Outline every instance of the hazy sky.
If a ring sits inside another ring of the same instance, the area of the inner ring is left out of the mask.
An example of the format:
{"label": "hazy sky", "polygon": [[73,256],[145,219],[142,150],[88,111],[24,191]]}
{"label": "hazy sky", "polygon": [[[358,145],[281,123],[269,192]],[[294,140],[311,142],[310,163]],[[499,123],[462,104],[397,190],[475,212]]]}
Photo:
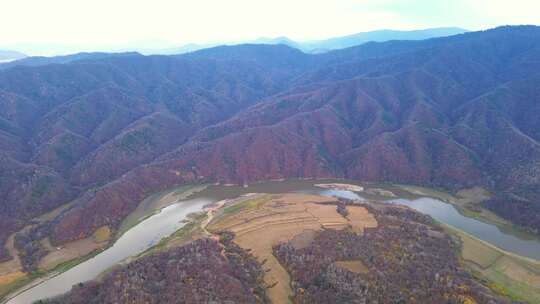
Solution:
{"label": "hazy sky", "polygon": [[29,44],[67,45],[82,50],[96,50],[139,46],[154,47],[170,47],[192,42],[197,43],[246,40],[262,37],[286,36],[299,40],[331,37],[378,29],[415,29],[445,26],[457,26],[473,30],[483,29],[505,24],[540,24],[540,0],[376,0],[224,0],[152,0],[148,1],[132,0],[0,0],[0,47],[17,47],[26,51],[32,48]]}

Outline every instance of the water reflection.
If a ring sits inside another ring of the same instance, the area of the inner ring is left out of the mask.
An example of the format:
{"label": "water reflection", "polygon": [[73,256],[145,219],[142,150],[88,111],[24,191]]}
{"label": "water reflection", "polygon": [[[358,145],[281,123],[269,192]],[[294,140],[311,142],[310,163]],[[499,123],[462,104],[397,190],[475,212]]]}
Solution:
{"label": "water reflection", "polygon": [[155,245],[163,238],[170,235],[184,225],[181,221],[186,218],[188,214],[202,210],[203,206],[211,202],[210,200],[203,198],[198,198],[174,204],[163,209],[157,214],[150,217],[126,232],[116,241],[114,245],[90,259],[53,278],[50,279],[20,294],[8,302],[10,304],[28,304],[41,299],[55,296],[66,292],[70,290],[72,285],[94,279],[102,272],[121,261],[131,256],[138,254]]}
{"label": "water reflection", "polygon": [[540,242],[536,239],[527,239],[518,237],[512,234],[507,233],[501,230],[495,225],[485,223],[475,219],[463,216],[451,205],[435,199],[429,198],[421,198],[413,200],[397,199],[387,201],[391,203],[406,205],[422,213],[427,214],[436,220],[462,230],[482,240],[492,244],[502,249],[516,254],[535,259],[540,260]]}

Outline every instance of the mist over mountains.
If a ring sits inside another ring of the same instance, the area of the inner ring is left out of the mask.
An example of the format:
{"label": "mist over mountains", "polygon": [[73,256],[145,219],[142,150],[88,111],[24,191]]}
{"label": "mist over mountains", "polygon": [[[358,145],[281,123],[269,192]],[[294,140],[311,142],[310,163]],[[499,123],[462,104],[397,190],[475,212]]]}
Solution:
{"label": "mist over mountains", "polygon": [[[168,55],[181,54],[222,45],[257,44],[284,44],[301,50],[308,53],[324,52],[332,50],[345,48],[362,44],[371,41],[376,42],[380,42],[392,40],[419,40],[454,35],[467,32],[467,30],[454,27],[446,28],[434,28],[419,30],[404,31],[392,30],[381,30],[359,33],[351,35],[320,40],[295,41],[286,37],[266,38],[259,38],[254,40],[236,41],[229,42],[225,41],[221,42],[201,44],[191,43],[176,47],[158,47],[162,43],[156,42],[145,42],[133,43],[129,46],[113,47],[99,47],[96,53],[111,52],[117,53],[134,52],[138,52],[145,55]],[[76,53],[89,53],[89,50],[83,50],[79,47],[65,45],[31,44],[27,45],[24,44],[12,46],[16,49],[19,48],[30,54],[42,54],[48,57],[61,54],[63,58]],[[23,58],[25,56],[12,56],[11,60]],[[0,61],[2,57],[0,54]]]}
{"label": "mist over mountains", "polygon": [[24,58],[27,56],[19,52],[8,50],[0,50],[0,64],[3,63],[12,61]]}
{"label": "mist over mountains", "polygon": [[435,28],[420,30],[403,31],[395,30],[379,30],[367,32],[320,40],[295,41],[284,36],[272,38],[260,38],[250,41],[245,41],[236,43],[196,44],[189,44],[178,48],[174,48],[159,50],[137,50],[144,54],[162,54],[166,55],[177,54],[181,54],[196,51],[201,49],[223,45],[252,44],[265,44],[272,45],[283,44],[303,51],[307,53],[319,53],[356,46],[368,42],[381,42],[393,40],[420,40],[461,34],[467,32],[467,30],[455,27],[449,27],[447,28]]}

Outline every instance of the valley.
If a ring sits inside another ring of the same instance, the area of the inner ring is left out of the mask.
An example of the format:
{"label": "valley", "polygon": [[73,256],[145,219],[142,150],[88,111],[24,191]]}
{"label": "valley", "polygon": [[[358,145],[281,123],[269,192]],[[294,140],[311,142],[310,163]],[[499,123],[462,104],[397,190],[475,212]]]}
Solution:
{"label": "valley", "polygon": [[[418,196],[419,190],[429,194],[430,189],[417,188],[412,192],[404,191],[405,186],[362,183],[340,180],[290,180],[254,184],[244,187],[210,185],[178,188],[150,196],[140,204],[146,211],[137,211],[138,223],[126,231],[107,249],[68,270],[45,279],[43,283],[24,291],[5,303],[29,303],[48,295],[52,296],[69,291],[72,282],[92,280],[117,263],[124,265],[145,257],[170,251],[196,240],[225,231],[231,231],[235,236],[232,240],[241,247],[249,249],[267,269],[274,268],[265,279],[265,286],[276,286],[267,293],[270,298],[283,297],[293,291],[279,286],[287,286],[287,272],[279,268],[271,249],[274,244],[290,241],[293,247],[300,249],[310,244],[319,231],[347,229],[361,234],[365,227],[377,227],[377,221],[369,216],[365,209],[348,206],[346,210],[347,216],[343,217],[330,206],[337,203],[336,198],[374,202],[383,201],[390,205],[399,202],[430,215],[451,228],[452,233],[457,234],[463,244],[463,259],[472,270],[478,271],[477,264],[484,266],[478,276],[492,283],[491,288],[505,288],[504,294],[526,296],[518,299],[532,302],[538,294],[537,274],[535,270],[538,260],[527,261],[532,267],[511,267],[516,271],[522,271],[528,281],[523,281],[519,277],[504,274],[506,269],[489,272],[492,264],[483,264],[470,256],[470,252],[478,251],[478,246],[484,246],[493,252],[494,259],[498,257],[497,252],[520,265],[527,260],[492,246],[493,242],[498,245],[510,244],[510,250],[520,250],[514,242],[540,245],[540,240],[523,239],[499,230],[494,225],[488,224],[495,229],[488,234],[483,234],[473,225],[462,225],[470,221],[476,221],[478,225],[489,225],[463,216],[456,224],[454,217],[460,215],[455,208],[436,199]],[[260,239],[259,228],[269,235],[265,238],[270,244],[256,242],[263,247],[254,247],[252,241]],[[363,190],[359,192],[352,192],[339,187],[321,187],[320,184],[345,184],[350,189]],[[524,246],[519,253],[534,256],[538,252],[536,248]],[[204,208],[209,215],[188,216],[191,213],[200,213]],[[155,214],[154,207],[161,208],[161,212]],[[137,248],[126,244],[141,244]],[[254,218],[246,222],[242,217]],[[482,258],[491,255],[482,253]],[[472,234],[483,238],[483,242]],[[510,286],[504,282],[513,282]],[[441,213],[448,216],[439,217]],[[492,273],[499,273],[498,277]]]}
{"label": "valley", "polygon": [[[71,202],[68,208],[31,233],[47,234],[53,247],[91,237],[98,228],[108,226],[113,232],[147,195],[172,187],[198,183],[242,184],[271,179],[336,177],[375,182],[401,183],[440,188],[453,193],[474,187],[486,189],[493,195],[479,206],[468,204],[467,211],[483,210],[478,216],[510,222],[534,233],[540,223],[538,166],[539,158],[538,55],[540,31],[534,26],[508,27],[426,40],[371,43],[321,54],[307,54],[283,45],[252,45],[222,46],[176,56],[143,56],[135,53],[109,54],[83,54],[37,66],[14,66],[0,71],[0,218],[0,240],[4,245],[10,236],[27,225],[31,219]],[[1,246],[0,261],[10,260],[12,256]],[[35,244],[27,250],[37,254],[45,250]]]}
{"label": "valley", "polygon": [[421,301],[467,303],[504,303],[512,300],[533,303],[539,300],[540,218],[540,26],[502,26],[496,28],[422,40],[371,42],[330,51],[307,53],[283,44],[218,46],[172,56],[145,56],[138,53],[85,53],[53,57],[33,57],[0,65],[0,297],[4,303],[23,304],[51,296],[54,303],[153,301],[169,302],[177,296],[188,302],[215,301],[326,303],[370,298],[380,303]]}
{"label": "valley", "polygon": [[485,281],[492,289],[517,301],[521,301],[529,303],[537,303],[540,299],[540,264],[539,260],[525,258],[502,250],[488,243],[452,227],[449,226],[444,228],[452,235],[456,236],[461,244],[461,255],[466,266],[468,267],[475,277]]}

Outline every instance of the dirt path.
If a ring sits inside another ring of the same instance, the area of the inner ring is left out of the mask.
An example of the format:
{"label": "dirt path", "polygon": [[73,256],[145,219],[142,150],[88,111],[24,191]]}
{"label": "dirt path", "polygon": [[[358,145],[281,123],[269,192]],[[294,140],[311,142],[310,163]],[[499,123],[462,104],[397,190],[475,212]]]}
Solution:
{"label": "dirt path", "polygon": [[214,237],[214,234],[210,233],[207,229],[208,224],[214,219],[215,213],[218,209],[222,208],[228,201],[229,200],[222,200],[205,209],[205,210],[207,214],[207,218],[203,221],[201,223],[200,227],[204,234],[210,237]]}

